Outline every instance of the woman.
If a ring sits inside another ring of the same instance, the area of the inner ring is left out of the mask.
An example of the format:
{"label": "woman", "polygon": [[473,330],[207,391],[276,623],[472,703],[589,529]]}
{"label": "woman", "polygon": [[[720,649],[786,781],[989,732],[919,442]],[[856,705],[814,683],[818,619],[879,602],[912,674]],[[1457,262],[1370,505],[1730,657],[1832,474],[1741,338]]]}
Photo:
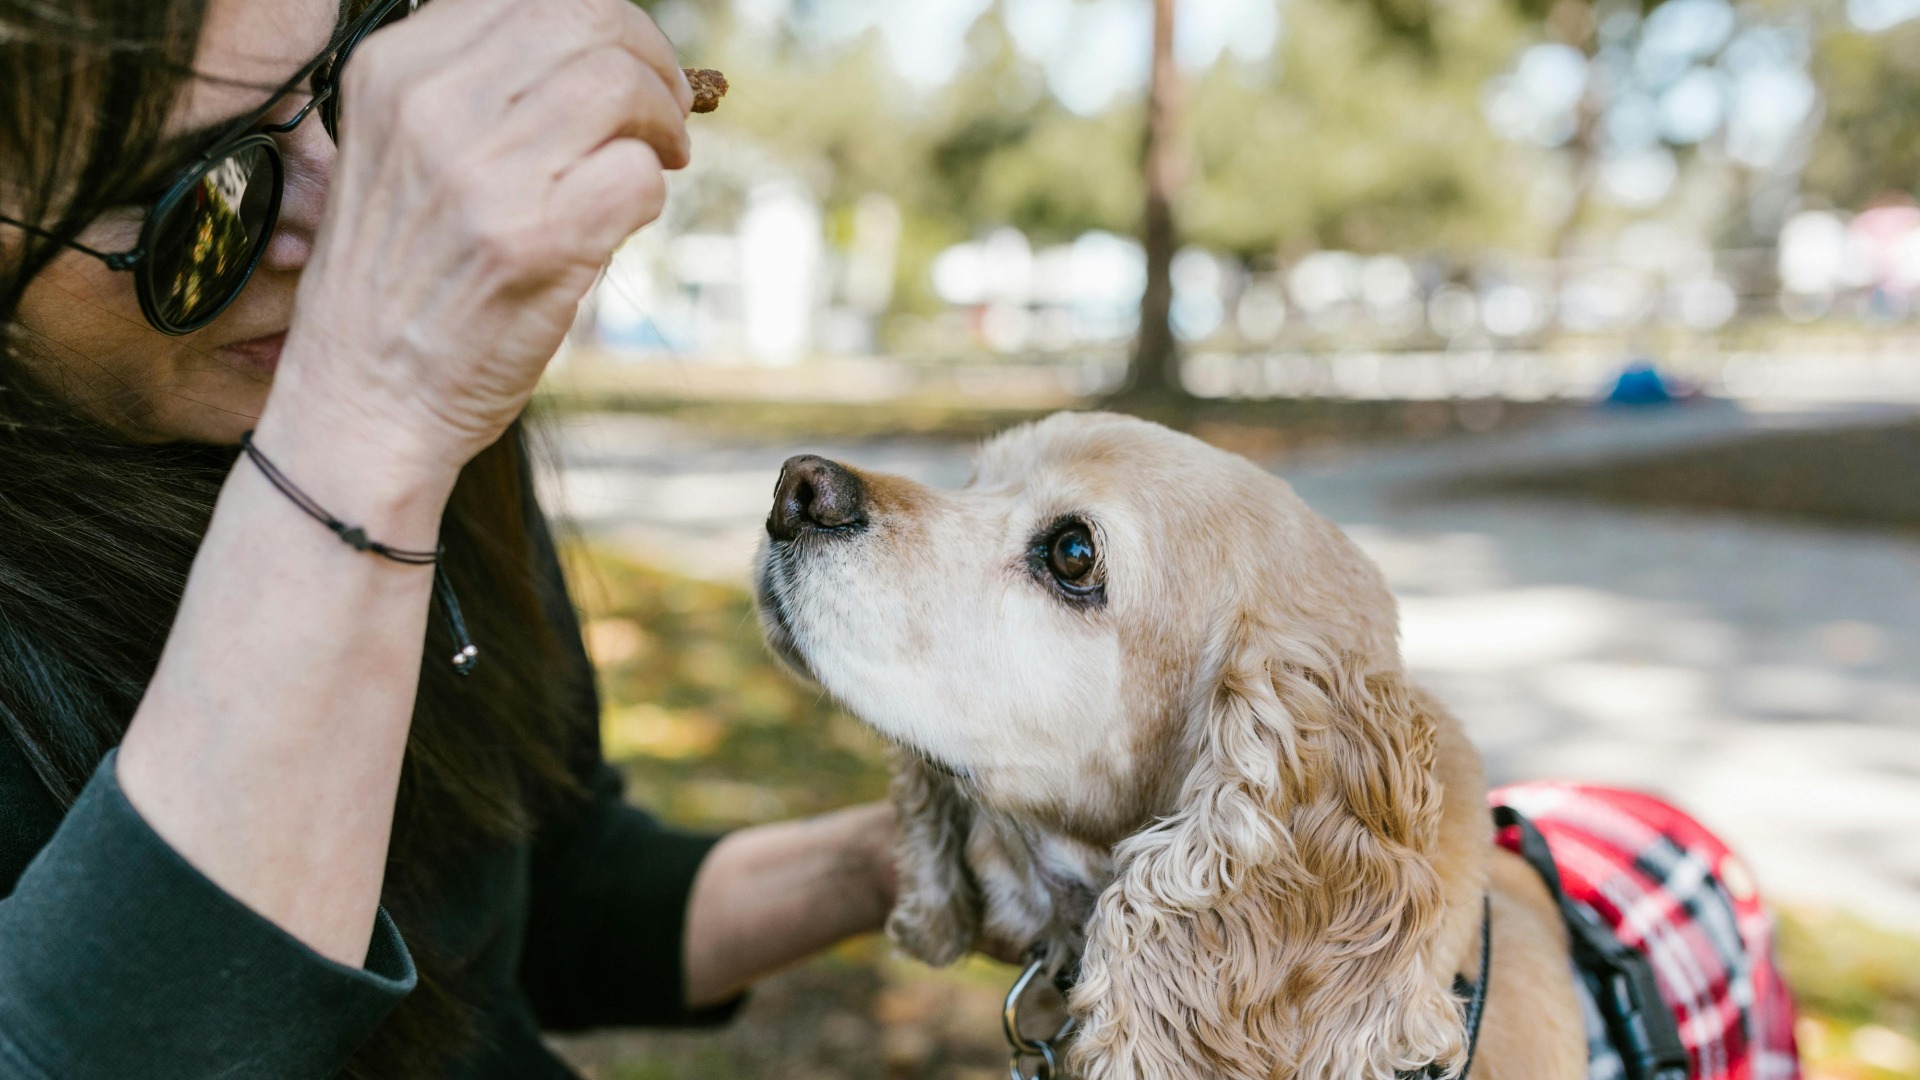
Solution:
{"label": "woman", "polygon": [[[878,807],[711,840],[671,832],[627,807],[598,751],[593,683],[545,525],[531,495],[516,418],[609,252],[662,208],[663,170],[686,165],[689,92],[668,42],[626,0],[439,0],[429,5],[299,0],[0,0],[0,584],[0,1077],[559,1077],[572,1075],[539,1044],[539,1029],[710,1020],[756,976],[880,922],[891,901],[890,816]],[[438,574],[449,588],[429,618]]]}

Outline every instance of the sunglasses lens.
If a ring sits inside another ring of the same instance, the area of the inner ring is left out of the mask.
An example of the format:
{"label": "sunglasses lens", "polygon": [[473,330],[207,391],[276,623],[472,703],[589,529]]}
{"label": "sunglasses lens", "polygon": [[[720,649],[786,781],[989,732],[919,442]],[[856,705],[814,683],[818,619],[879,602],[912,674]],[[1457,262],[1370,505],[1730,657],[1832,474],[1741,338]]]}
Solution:
{"label": "sunglasses lens", "polygon": [[356,36],[342,44],[340,50],[319,74],[318,79],[332,88],[332,92],[321,104],[321,120],[328,134],[337,144],[340,136],[340,121],[344,90],[340,77],[353,51],[365,40],[366,36],[398,21],[406,16],[415,5],[407,0],[376,0],[371,4],[354,4],[356,15],[384,3],[386,10]]}
{"label": "sunglasses lens", "polygon": [[248,278],[268,237],[277,205],[279,181],[275,158],[265,145],[253,143],[211,164],[164,210],[152,233],[150,262],[156,311],[173,327],[191,329],[207,322],[235,297]]}

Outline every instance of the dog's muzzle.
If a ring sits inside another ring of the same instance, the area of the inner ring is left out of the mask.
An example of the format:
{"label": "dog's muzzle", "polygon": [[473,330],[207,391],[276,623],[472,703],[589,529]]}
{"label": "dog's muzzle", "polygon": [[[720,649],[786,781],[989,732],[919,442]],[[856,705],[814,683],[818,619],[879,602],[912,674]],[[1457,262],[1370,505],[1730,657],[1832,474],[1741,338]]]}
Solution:
{"label": "dog's muzzle", "polygon": [[862,532],[868,525],[865,485],[855,473],[832,461],[816,455],[799,455],[789,458],[781,469],[766,527],[769,541],[762,558],[757,583],[757,597],[768,641],[778,655],[806,677],[813,678],[785,601],[785,594],[800,571],[798,564],[815,542],[835,540]]}
{"label": "dog's muzzle", "polygon": [[790,542],[812,534],[843,535],[859,531],[867,525],[864,485],[858,476],[833,461],[814,455],[797,455],[784,462],[776,488],[773,506],[766,523],[767,534],[775,542]]}

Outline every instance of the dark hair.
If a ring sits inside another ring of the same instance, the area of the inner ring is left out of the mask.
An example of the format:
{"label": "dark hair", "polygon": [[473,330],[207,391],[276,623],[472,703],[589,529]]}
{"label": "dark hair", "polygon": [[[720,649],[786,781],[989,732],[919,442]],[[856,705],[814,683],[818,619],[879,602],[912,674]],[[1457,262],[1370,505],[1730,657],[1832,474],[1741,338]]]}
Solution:
{"label": "dark hair", "polygon": [[[53,243],[10,229],[0,240],[0,589],[0,733],[14,741],[59,803],[69,804],[108,749],[118,742],[151,677],[220,487],[237,454],[228,447],[135,445],[67,401],[23,363],[15,312],[28,282],[58,252]],[[383,900],[414,951],[422,982],[352,1060],[350,1077],[417,1077],[438,1071],[473,1038],[472,1010],[456,973],[435,953],[429,919],[442,882],[474,851],[520,840],[543,811],[576,790],[569,767],[582,668],[564,635],[576,633],[536,568],[536,519],[523,434],[518,426],[463,471],[443,521],[447,566],[485,656],[470,680],[461,680],[444,660],[455,646],[438,616],[431,627],[403,773]],[[188,82],[207,0],[0,0],[0,188],[9,214],[71,238],[103,210],[127,203],[158,146],[166,116]]]}

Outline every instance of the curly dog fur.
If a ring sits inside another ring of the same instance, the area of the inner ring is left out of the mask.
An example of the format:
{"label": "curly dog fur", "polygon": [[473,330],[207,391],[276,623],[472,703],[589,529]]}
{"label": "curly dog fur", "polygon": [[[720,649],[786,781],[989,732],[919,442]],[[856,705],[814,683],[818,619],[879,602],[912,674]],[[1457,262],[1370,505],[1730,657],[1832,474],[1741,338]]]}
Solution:
{"label": "curly dog fur", "polygon": [[[901,898],[888,929],[903,950],[932,964],[949,963],[987,939],[1037,948],[1055,964],[1080,963],[1069,1005],[1081,1022],[1069,1067],[1087,1080],[1390,1080],[1400,1071],[1462,1064],[1466,1043],[1453,977],[1477,974],[1482,897],[1492,897],[1493,962],[1475,1080],[1574,1080],[1585,1075],[1584,1038],[1558,915],[1531,870],[1490,843],[1481,764],[1454,719],[1406,678],[1398,652],[1395,605],[1377,570],[1338,529],[1306,508],[1282,481],[1243,460],[1144,421],[1102,414],[1061,414],[990,442],[965,489],[941,493],[895,477],[855,472],[864,501],[861,527],[805,532],[766,544],[758,568],[764,621],[775,649],[895,743]],[[1097,590],[1066,588],[1048,577],[1044,547],[1065,521],[1087,529],[1097,554]]]}

